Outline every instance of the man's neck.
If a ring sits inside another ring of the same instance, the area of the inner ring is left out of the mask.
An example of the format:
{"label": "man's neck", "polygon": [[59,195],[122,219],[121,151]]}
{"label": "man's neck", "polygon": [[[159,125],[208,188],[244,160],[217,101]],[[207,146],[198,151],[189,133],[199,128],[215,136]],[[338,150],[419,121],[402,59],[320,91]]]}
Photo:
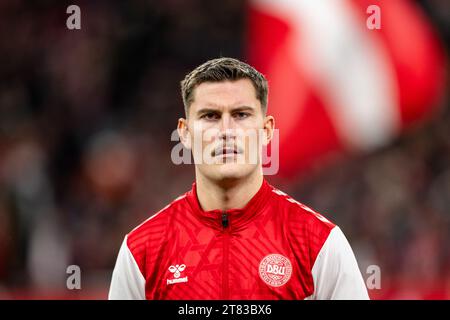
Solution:
{"label": "man's neck", "polygon": [[253,174],[249,178],[232,181],[218,183],[210,180],[198,174],[196,181],[197,195],[201,207],[204,211],[208,211],[218,209],[222,210],[237,209],[243,208],[253,197],[259,190],[263,182],[263,176],[260,174]]}

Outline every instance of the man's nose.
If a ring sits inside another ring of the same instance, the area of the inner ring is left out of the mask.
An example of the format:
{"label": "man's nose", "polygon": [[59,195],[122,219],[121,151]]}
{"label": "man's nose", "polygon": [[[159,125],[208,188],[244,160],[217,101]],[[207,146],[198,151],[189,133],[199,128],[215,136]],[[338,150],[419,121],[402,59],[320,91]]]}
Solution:
{"label": "man's nose", "polygon": [[235,125],[235,124],[232,117],[229,114],[225,113],[222,116],[220,123],[220,128],[219,128],[221,136],[224,137],[234,135]]}

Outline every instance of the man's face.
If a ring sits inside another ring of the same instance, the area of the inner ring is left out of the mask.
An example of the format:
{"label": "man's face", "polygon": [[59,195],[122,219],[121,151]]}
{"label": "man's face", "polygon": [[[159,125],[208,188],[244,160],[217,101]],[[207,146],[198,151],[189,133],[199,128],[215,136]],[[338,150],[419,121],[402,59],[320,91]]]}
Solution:
{"label": "man's face", "polygon": [[208,178],[217,181],[243,178],[253,173],[257,170],[262,170],[261,161],[261,152],[262,144],[267,144],[272,132],[273,124],[273,118],[264,115],[253,84],[249,79],[241,79],[236,81],[206,82],[197,86],[194,91],[194,99],[190,106],[187,120],[180,119],[178,129],[184,132],[185,144],[192,149],[197,172]]}

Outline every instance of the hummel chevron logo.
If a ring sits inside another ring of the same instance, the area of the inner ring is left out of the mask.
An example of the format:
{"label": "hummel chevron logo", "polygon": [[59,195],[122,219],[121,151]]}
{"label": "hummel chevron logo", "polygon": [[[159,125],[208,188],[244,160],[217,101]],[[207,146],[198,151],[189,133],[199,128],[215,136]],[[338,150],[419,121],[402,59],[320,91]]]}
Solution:
{"label": "hummel chevron logo", "polygon": [[189,281],[187,276],[180,278],[181,274],[185,269],[186,268],[185,264],[177,265],[179,264],[175,265],[171,265],[168,269],[170,272],[174,274],[174,279],[167,279],[167,285],[172,284],[180,283]]}

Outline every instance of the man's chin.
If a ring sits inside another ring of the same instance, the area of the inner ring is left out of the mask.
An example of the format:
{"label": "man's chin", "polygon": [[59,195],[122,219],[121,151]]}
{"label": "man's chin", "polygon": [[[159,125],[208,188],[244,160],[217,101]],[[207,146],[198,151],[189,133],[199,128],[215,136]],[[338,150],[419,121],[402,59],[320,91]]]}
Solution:
{"label": "man's chin", "polygon": [[229,181],[242,179],[250,175],[253,170],[255,169],[254,166],[250,165],[231,163],[226,163],[224,164],[215,165],[215,175],[218,180],[225,180]]}
{"label": "man's chin", "polygon": [[251,175],[254,171],[258,169],[258,165],[237,163],[221,163],[223,164],[204,165],[196,168],[200,170],[201,174],[211,180],[213,180],[219,183],[225,181],[235,181],[243,179]]}

